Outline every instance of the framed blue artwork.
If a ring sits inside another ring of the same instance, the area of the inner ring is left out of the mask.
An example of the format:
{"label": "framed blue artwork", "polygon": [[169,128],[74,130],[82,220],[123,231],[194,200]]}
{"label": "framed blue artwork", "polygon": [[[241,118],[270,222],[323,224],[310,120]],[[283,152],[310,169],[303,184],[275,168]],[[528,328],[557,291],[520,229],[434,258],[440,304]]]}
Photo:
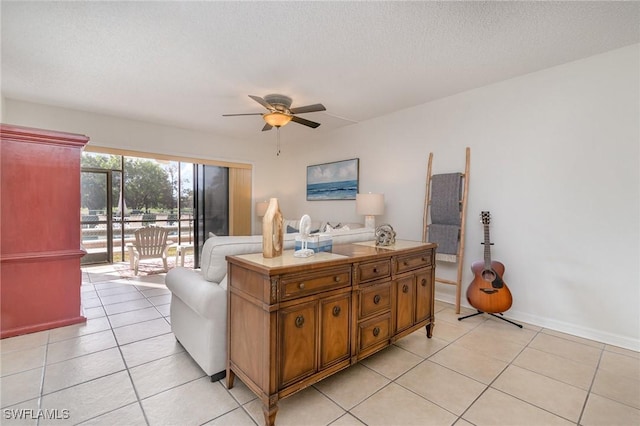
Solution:
{"label": "framed blue artwork", "polygon": [[359,187],[359,158],[307,166],[307,200],[311,201],[324,200],[355,200]]}

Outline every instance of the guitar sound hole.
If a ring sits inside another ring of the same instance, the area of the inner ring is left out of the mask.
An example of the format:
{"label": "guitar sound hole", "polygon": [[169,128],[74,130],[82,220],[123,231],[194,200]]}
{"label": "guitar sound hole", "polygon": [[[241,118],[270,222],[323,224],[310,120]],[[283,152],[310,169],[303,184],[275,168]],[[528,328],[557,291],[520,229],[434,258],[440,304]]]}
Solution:
{"label": "guitar sound hole", "polygon": [[482,279],[488,282],[493,282],[495,279],[496,278],[496,274],[491,270],[486,269],[488,270],[482,270]]}

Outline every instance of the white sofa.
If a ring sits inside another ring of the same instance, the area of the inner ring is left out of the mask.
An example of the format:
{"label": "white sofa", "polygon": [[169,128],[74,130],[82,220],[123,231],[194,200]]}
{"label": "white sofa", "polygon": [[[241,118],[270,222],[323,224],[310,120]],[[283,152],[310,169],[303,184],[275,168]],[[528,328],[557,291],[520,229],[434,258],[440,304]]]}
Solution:
{"label": "white sofa", "polygon": [[[200,270],[178,267],[172,269],[166,274],[165,282],[172,295],[170,309],[172,331],[177,339],[191,356],[213,381],[222,379],[226,372],[227,268],[226,256],[262,252],[262,235],[251,236],[213,236],[207,239],[201,252]],[[373,240],[376,236],[373,229],[365,228],[360,224],[349,224],[345,228],[331,231],[333,245],[338,244]],[[294,249],[296,233],[284,234],[284,250]],[[297,228],[297,221],[285,220],[285,227]]]}

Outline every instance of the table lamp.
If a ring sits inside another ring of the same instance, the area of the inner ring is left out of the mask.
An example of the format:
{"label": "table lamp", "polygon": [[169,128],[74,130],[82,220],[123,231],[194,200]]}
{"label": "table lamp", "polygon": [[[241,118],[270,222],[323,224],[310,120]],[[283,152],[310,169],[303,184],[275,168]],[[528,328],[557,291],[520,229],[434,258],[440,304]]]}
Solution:
{"label": "table lamp", "polygon": [[365,216],[365,227],[375,229],[375,216],[384,214],[384,194],[368,193],[364,194],[356,194],[356,208],[357,214]]}

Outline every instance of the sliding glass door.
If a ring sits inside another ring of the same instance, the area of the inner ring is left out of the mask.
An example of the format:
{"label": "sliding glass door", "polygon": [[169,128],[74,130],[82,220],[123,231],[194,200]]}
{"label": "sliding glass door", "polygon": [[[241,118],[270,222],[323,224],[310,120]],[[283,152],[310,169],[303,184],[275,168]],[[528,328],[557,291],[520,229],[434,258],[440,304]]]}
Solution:
{"label": "sliding glass door", "polygon": [[[81,205],[83,246],[88,253],[83,260],[83,264],[129,261],[126,244],[133,241],[136,228],[153,225],[169,228],[169,240],[176,245],[193,246],[195,267],[199,266],[201,248],[209,234],[226,235],[237,231],[230,229],[230,167],[206,165],[181,161],[92,152],[84,152],[82,159],[82,201]],[[245,206],[235,208],[236,214],[249,219],[250,201]],[[246,197],[250,200],[250,171],[248,177],[249,192]],[[170,249],[170,255],[175,254],[175,247]]]}
{"label": "sliding glass door", "polygon": [[226,167],[203,165],[198,164],[195,168],[195,183],[194,187],[195,197],[195,202],[194,206],[196,218],[195,225],[196,237],[195,253],[196,267],[199,267],[199,259],[202,247],[209,234],[219,235],[229,235],[229,169]]}
{"label": "sliding glass door", "polygon": [[110,214],[112,202],[112,174],[111,170],[89,169],[84,168],[81,172],[81,215],[81,246],[87,253],[81,260],[81,264],[111,263],[113,248],[113,236],[112,219]]}

